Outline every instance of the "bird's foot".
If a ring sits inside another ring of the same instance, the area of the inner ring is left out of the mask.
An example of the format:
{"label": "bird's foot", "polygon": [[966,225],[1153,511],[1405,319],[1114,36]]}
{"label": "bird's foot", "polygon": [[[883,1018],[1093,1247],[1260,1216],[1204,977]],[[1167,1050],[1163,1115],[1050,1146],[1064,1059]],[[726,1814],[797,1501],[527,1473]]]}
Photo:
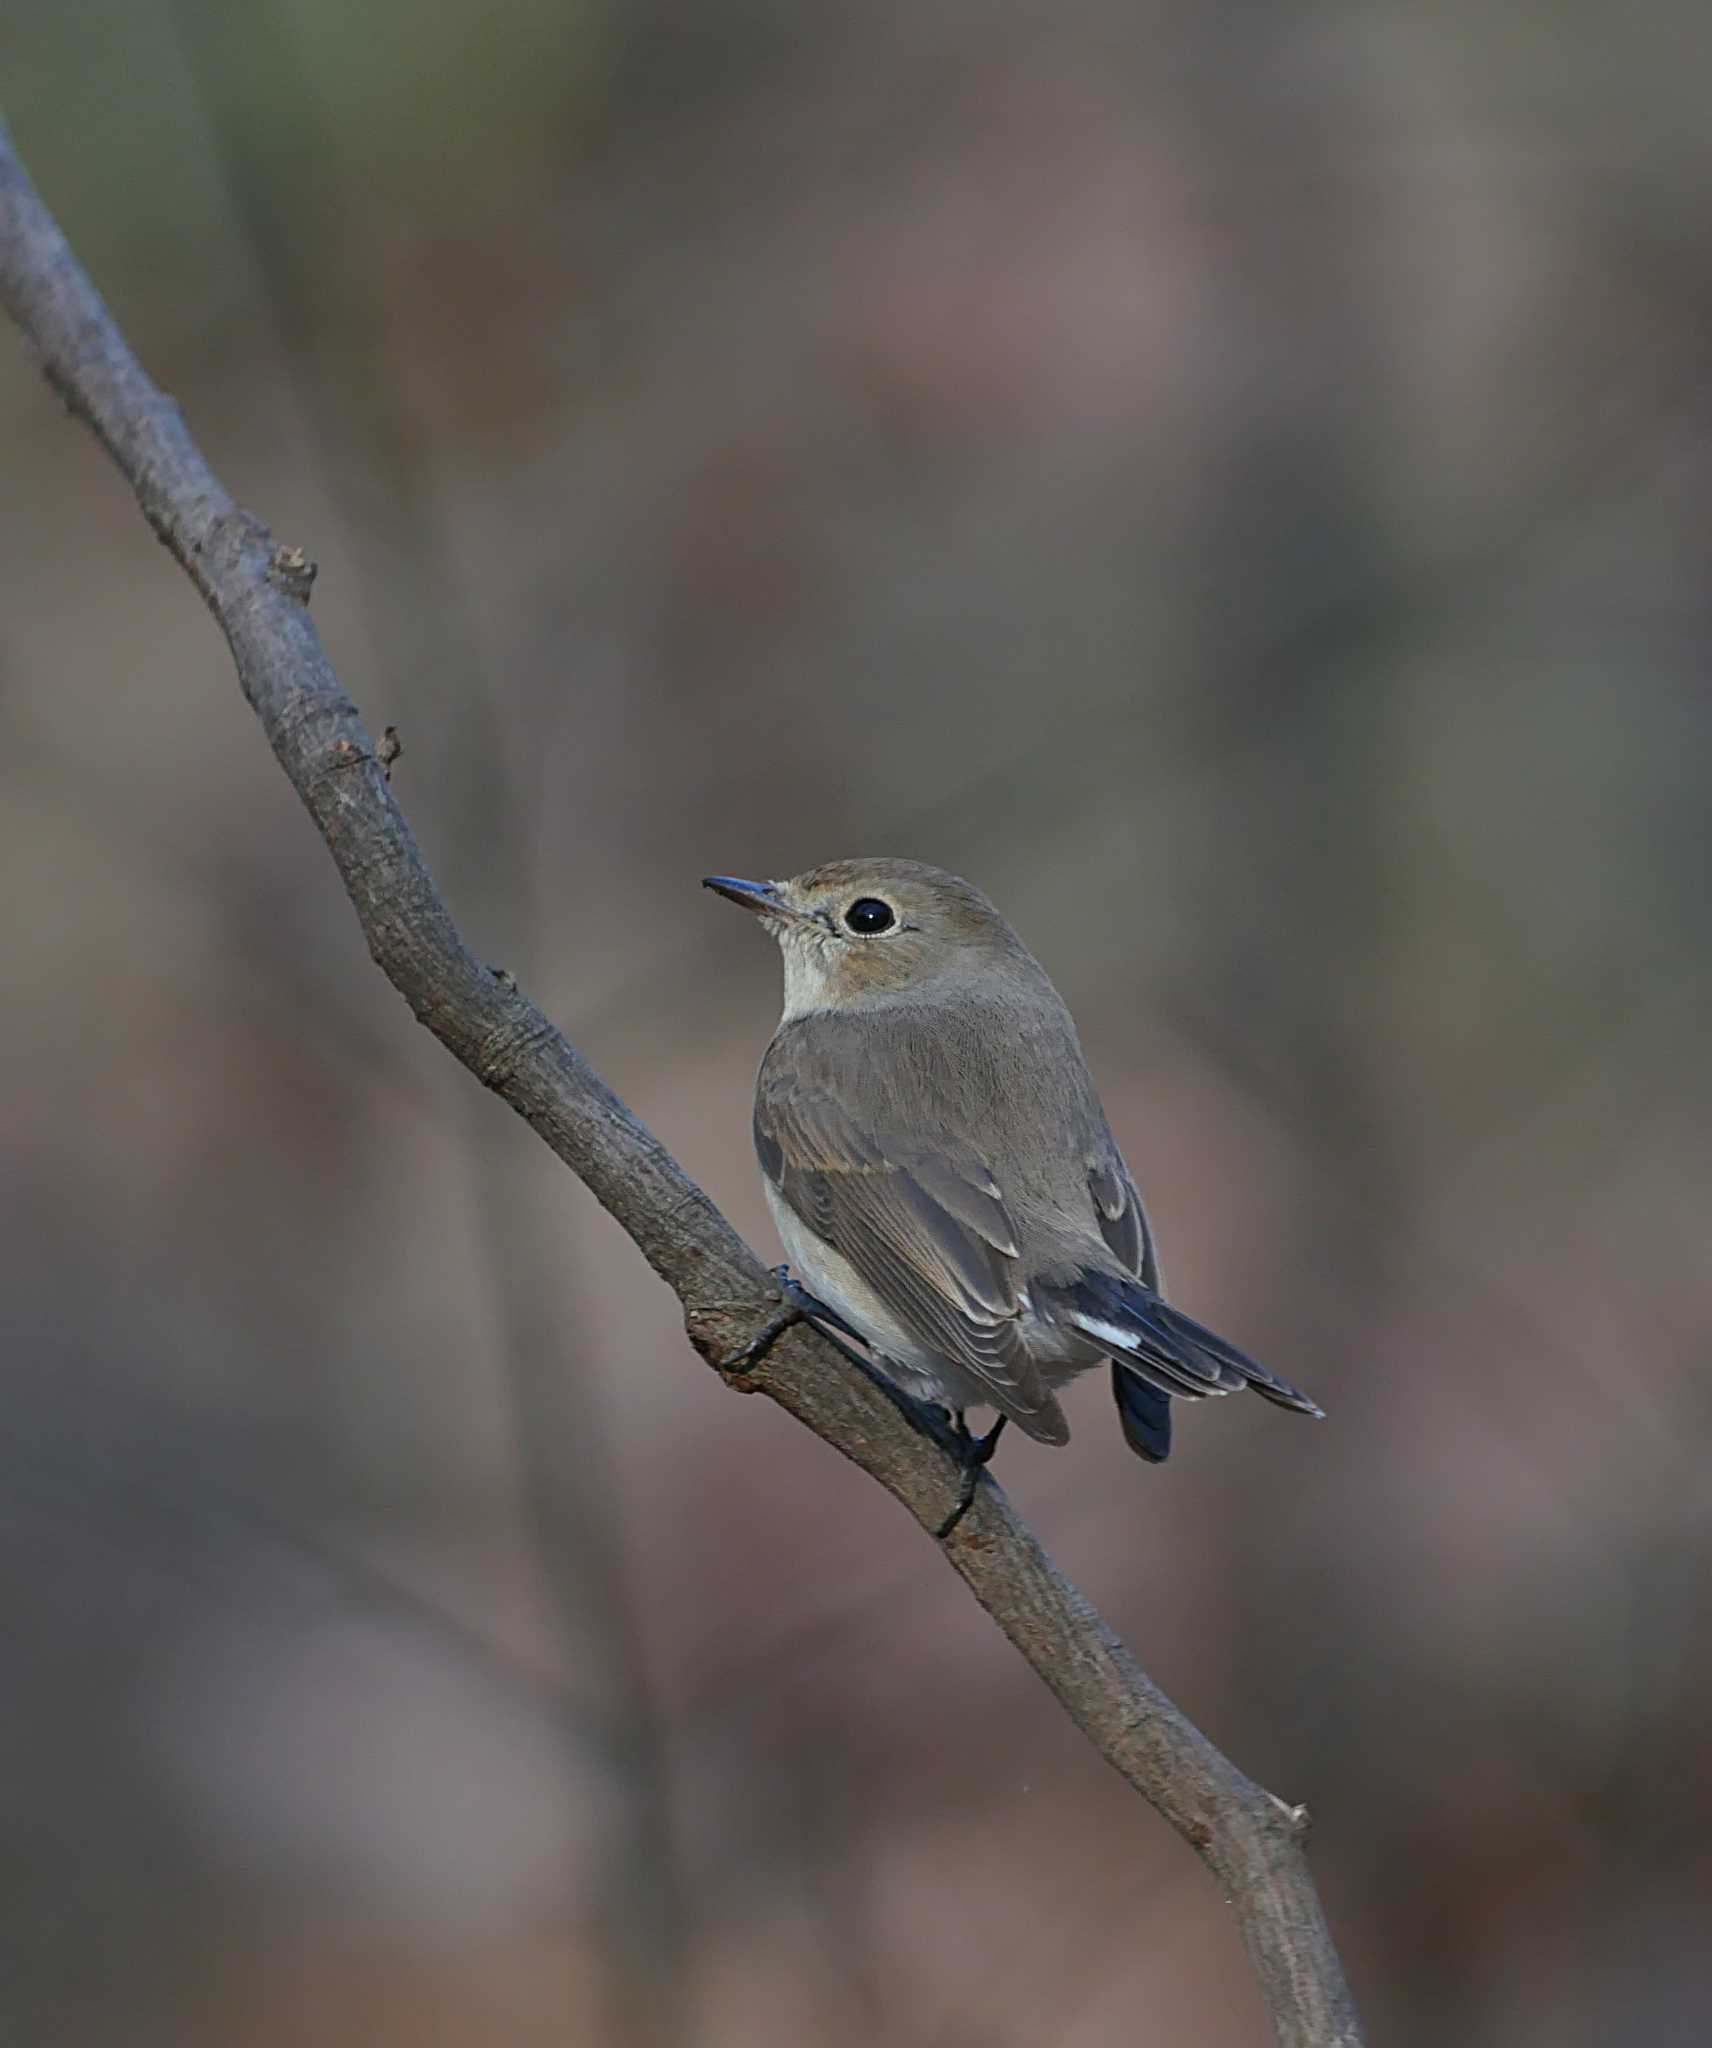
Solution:
{"label": "bird's foot", "polygon": [[955,1530],[972,1504],[982,1471],[991,1458],[1007,1418],[1001,1414],[984,1435],[976,1438],[969,1430],[960,1410],[954,1417],[955,1429],[954,1452],[959,1468],[959,1486],[956,1500],[950,1512],[935,1532],[936,1540],[943,1541]]}
{"label": "bird's foot", "polygon": [[729,1358],[719,1361],[718,1370],[725,1376],[743,1373],[761,1361],[783,1333],[800,1321],[808,1320],[856,1336],[850,1326],[797,1282],[786,1265],[773,1269],[772,1277],[781,1295],[781,1306],[770,1315],[747,1344]]}

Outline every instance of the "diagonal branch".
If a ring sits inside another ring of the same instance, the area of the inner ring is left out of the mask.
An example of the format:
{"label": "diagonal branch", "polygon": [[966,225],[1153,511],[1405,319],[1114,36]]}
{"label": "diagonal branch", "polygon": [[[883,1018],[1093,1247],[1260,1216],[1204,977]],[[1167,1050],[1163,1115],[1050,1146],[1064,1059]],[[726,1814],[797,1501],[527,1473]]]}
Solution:
{"label": "diagonal branch", "polygon": [[[510,1104],[595,1194],[682,1303],[690,1343],[709,1362],[736,1355],[778,1302],[769,1275],[715,1207],[538,1008],[468,951],[434,885],[367,733],[327,661],[307,611],[314,566],[235,504],[192,441],[176,405],[151,384],[31,183],[0,125],[0,295],[68,408],[86,421],[115,461],[158,537],[188,574],[226,635],[244,693],[335,861],[375,960],[421,1020],[479,1080]],[[1099,1751],[1199,1853],[1229,1899],[1284,2048],[1360,2048],[1361,2031],[1301,1848],[1308,1818],[1245,1778],[1152,1683],[987,1480],[943,1551],[954,1569]],[[801,1323],[731,1384],[767,1395],[879,1481],[930,1531],[944,1518],[956,1478],[940,1450],[916,1432],[885,1393]]]}

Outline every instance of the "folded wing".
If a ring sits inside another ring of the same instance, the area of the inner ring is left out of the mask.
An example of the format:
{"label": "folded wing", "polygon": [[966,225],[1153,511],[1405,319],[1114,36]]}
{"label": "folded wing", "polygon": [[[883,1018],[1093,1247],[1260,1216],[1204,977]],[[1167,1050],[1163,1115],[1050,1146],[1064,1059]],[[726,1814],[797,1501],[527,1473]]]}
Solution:
{"label": "folded wing", "polygon": [[848,1262],[920,1349],[952,1362],[975,1382],[983,1399],[1036,1439],[1056,1443],[1067,1440],[1069,1428],[1023,1342],[1022,1321],[1027,1306],[1018,1277],[1018,1241],[1002,1194],[984,1163],[968,1148],[913,1132],[881,1128],[783,1064],[784,1072],[764,1066],[755,1103],[755,1142],[762,1170],[779,1197],[812,1233]]}

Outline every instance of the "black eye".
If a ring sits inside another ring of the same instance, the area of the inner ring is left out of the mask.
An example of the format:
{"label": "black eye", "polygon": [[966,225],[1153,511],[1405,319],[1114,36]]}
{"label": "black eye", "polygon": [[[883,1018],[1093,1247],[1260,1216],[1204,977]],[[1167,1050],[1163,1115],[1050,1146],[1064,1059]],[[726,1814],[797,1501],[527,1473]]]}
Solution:
{"label": "black eye", "polygon": [[890,905],[877,898],[866,897],[854,901],[844,912],[844,922],[850,930],[860,935],[871,936],[884,932],[893,926],[896,920]]}

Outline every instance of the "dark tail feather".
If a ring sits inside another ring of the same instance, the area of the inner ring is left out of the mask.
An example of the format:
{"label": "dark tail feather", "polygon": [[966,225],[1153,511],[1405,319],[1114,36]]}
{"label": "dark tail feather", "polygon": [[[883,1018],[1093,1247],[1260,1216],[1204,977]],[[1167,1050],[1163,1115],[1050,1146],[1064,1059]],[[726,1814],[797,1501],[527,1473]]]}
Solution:
{"label": "dark tail feather", "polygon": [[1235,1370],[1252,1390],[1275,1404],[1324,1420],[1324,1412],[1318,1404],[1288,1381],[1261,1366],[1214,1332],[1160,1300],[1157,1313],[1165,1326],[1186,1341]]}
{"label": "dark tail feather", "polygon": [[1113,1391],[1126,1441],[1133,1452],[1148,1462],[1161,1463],[1168,1459],[1171,1443],[1170,1399],[1155,1387],[1142,1380],[1127,1366],[1114,1362],[1111,1369]]}
{"label": "dark tail feather", "polygon": [[1134,1373],[1160,1391],[1194,1397],[1226,1393],[1246,1384],[1276,1404],[1318,1417],[1323,1411],[1297,1388],[1266,1370],[1219,1336],[1172,1307],[1140,1281],[1087,1270],[1061,1297],[1067,1319],[1105,1346]]}

